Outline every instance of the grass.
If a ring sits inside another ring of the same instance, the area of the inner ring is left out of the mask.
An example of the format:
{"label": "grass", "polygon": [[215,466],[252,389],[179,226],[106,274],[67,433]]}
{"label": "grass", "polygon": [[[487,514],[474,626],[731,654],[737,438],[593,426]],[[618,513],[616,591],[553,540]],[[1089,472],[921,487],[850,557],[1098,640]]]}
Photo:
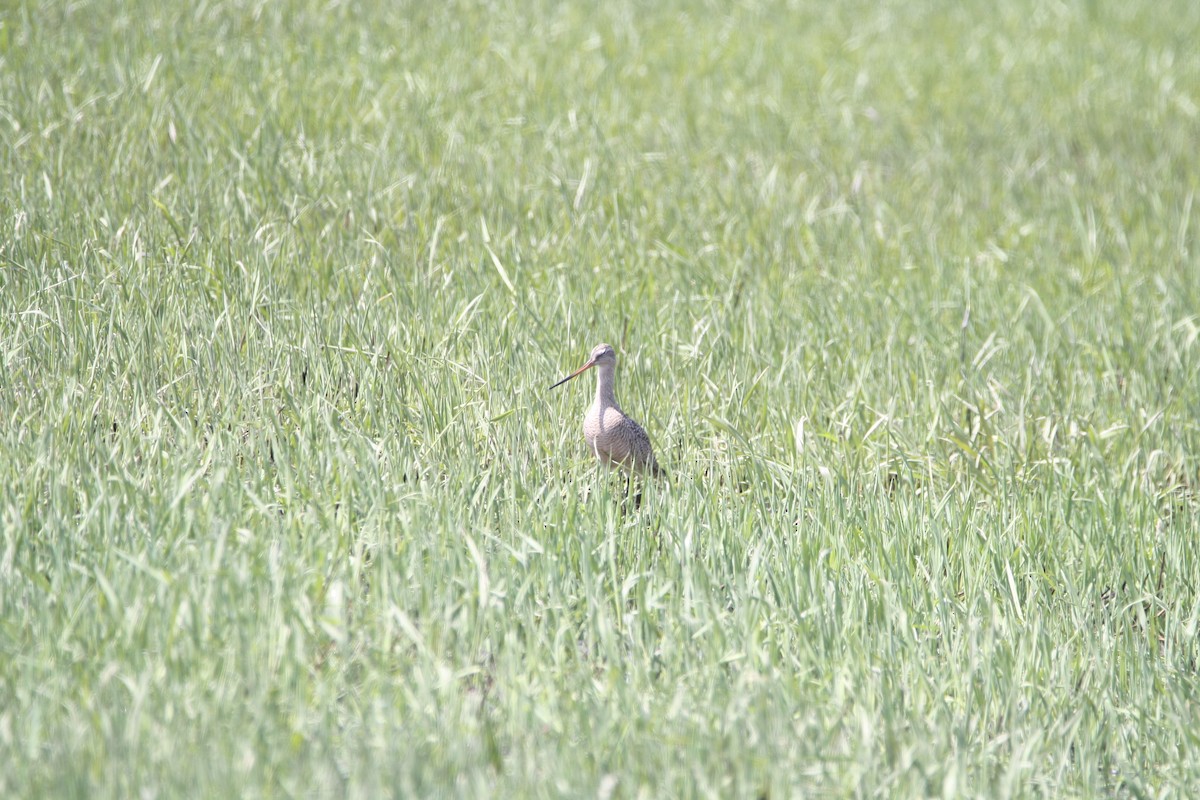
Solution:
{"label": "grass", "polygon": [[[455,3],[11,2],[0,9],[0,795],[17,797],[328,796],[1188,796],[1199,790],[1200,219],[1198,6],[1190,2],[837,3]],[[621,402],[646,426],[674,480],[635,514],[621,513],[618,484],[592,466],[578,432],[590,386],[544,391],[602,340],[618,346]]]}

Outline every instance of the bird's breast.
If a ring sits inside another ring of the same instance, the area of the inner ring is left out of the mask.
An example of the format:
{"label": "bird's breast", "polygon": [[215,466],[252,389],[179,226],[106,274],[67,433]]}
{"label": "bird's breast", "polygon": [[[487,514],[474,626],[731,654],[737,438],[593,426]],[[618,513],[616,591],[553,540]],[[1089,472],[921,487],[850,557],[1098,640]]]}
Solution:
{"label": "bird's breast", "polygon": [[593,406],[585,418],[584,425],[584,435],[589,448],[603,461],[613,464],[623,464],[635,456],[634,449],[637,442],[636,424],[622,413],[619,409],[611,406],[603,407]]}

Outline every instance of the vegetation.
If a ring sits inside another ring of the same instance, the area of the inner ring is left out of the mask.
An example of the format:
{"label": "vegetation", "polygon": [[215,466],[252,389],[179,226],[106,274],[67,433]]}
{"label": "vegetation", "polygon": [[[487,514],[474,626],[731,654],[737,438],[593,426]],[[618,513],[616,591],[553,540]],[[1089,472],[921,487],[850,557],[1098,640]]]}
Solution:
{"label": "vegetation", "polygon": [[[4,0],[0,19],[0,796],[17,797],[737,796],[1186,796],[1200,790],[1200,644],[1200,204],[1200,5],[1192,2],[682,2],[199,2]],[[580,439],[591,379],[545,391],[603,340],[619,349],[618,397],[650,433],[673,483],[648,489],[640,511],[622,503],[622,482],[594,466]]]}

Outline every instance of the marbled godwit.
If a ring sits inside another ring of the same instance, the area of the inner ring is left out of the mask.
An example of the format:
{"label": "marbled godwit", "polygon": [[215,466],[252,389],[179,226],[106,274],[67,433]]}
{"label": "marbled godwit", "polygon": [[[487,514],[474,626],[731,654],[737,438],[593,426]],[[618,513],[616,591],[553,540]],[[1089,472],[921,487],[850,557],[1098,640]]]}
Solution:
{"label": "marbled godwit", "polygon": [[614,349],[609,344],[599,344],[592,351],[588,363],[550,387],[555,388],[593,367],[597,368],[597,389],[595,399],[585,417],[583,426],[585,441],[600,461],[610,466],[621,466],[632,478],[634,474],[665,477],[665,472],[656,461],[648,435],[640,425],[624,413],[616,402],[614,394],[614,379],[616,356]]}

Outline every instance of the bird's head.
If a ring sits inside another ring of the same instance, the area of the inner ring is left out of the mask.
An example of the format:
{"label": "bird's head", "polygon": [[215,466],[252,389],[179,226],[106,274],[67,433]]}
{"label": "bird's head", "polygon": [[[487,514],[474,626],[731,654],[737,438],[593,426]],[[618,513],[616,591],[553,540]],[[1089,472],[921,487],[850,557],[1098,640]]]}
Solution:
{"label": "bird's head", "polygon": [[601,343],[592,350],[588,362],[571,374],[556,383],[549,388],[552,389],[568,381],[589,369],[599,366],[604,367],[614,366],[616,361],[616,354],[614,348],[606,343]]}

